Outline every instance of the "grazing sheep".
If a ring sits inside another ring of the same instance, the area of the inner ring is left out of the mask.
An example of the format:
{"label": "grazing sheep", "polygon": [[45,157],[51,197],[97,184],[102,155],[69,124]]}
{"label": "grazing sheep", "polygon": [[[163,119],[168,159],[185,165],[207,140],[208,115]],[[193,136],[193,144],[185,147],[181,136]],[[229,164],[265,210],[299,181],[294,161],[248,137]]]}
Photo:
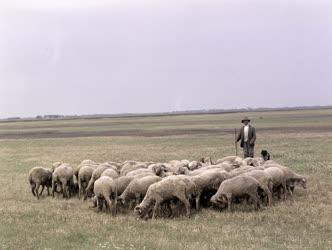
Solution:
{"label": "grazing sheep", "polygon": [[200,169],[198,168],[202,167],[202,163],[197,161],[193,161],[188,164],[188,169],[192,171],[196,169]]}
{"label": "grazing sheep", "polygon": [[110,164],[110,162],[106,162],[102,163],[98,166],[107,166],[107,167],[112,169],[117,172],[118,172],[118,167],[115,165]]}
{"label": "grazing sheep", "polygon": [[[97,203],[98,211],[102,211],[102,210],[104,203],[108,212],[112,206],[112,199],[111,201],[112,189],[113,179],[108,176],[103,176],[101,177],[95,181],[94,186],[94,193],[97,200]],[[112,213],[114,214],[113,210],[112,208]]]}
{"label": "grazing sheep", "polygon": [[86,192],[85,190],[88,185],[89,182],[92,176],[93,172],[96,169],[90,166],[84,166],[80,168],[78,175],[78,180],[79,194],[79,198],[80,200],[82,193],[85,201],[87,197]]}
{"label": "grazing sheep", "polygon": [[120,200],[122,204],[126,204],[126,201],[135,199],[135,203],[134,204],[136,205],[140,203],[144,197],[150,185],[159,181],[163,179],[162,178],[158,176],[148,176],[141,178],[132,180],[124,191],[119,198],[119,202]]}
{"label": "grazing sheep", "polygon": [[272,179],[273,185],[273,191],[277,191],[278,193],[278,197],[281,198],[281,191],[279,190],[283,189],[283,198],[285,201],[286,197],[286,191],[287,193],[286,184],[286,180],[284,172],[279,168],[277,167],[272,167],[271,165],[271,167],[264,169],[264,172],[270,175]]}
{"label": "grazing sheep", "polygon": [[56,168],[63,164],[63,162],[61,161],[57,162],[54,162],[51,167],[51,172],[53,173]]}
{"label": "grazing sheep", "polygon": [[266,168],[267,168],[271,165],[275,164],[279,164],[273,160],[268,160],[266,161],[261,165]]}
{"label": "grazing sheep", "polygon": [[307,178],[303,176],[296,173],[289,168],[285,166],[283,166],[279,164],[269,164],[266,166],[271,167],[276,167],[282,170],[284,174],[286,181],[286,186],[288,193],[292,196],[295,186],[301,185],[305,190],[306,188]]}
{"label": "grazing sheep", "polygon": [[95,181],[99,178],[100,178],[101,174],[107,169],[109,169],[109,166],[107,165],[99,165],[93,172],[92,176],[85,191],[87,195],[90,191],[91,191],[93,190],[93,186]]}
{"label": "grazing sheep", "polygon": [[261,187],[267,196],[267,200],[268,206],[271,206],[272,198],[273,184],[272,177],[263,170],[255,170],[244,173],[243,175],[250,176],[254,178],[259,182]]}
{"label": "grazing sheep", "polygon": [[216,163],[217,164],[224,163],[222,162],[227,162],[233,164],[233,163],[237,164],[241,163],[243,159],[241,157],[237,156],[228,156],[217,160]]}
{"label": "grazing sheep", "polygon": [[142,218],[147,217],[152,208],[152,218],[156,218],[156,212],[159,206],[163,201],[168,200],[174,198],[178,198],[182,202],[183,202],[186,208],[186,214],[189,218],[190,214],[190,206],[189,199],[195,191],[195,185],[188,177],[178,176],[170,176],[158,182],[153,184],[149,187],[145,196],[143,200],[139,205],[135,207],[135,213],[139,215]]}
{"label": "grazing sheep", "polygon": [[287,179],[286,184],[287,189],[291,196],[293,195],[294,190],[296,186],[302,186],[303,189],[306,189],[307,181],[308,178],[304,176],[296,174],[294,176],[289,179]]}
{"label": "grazing sheep", "polygon": [[112,178],[113,179],[115,179],[119,177],[119,176],[118,172],[113,169],[114,168],[110,168],[108,169],[107,169],[104,171],[103,172],[101,175],[102,176],[108,176]]}
{"label": "grazing sheep", "polygon": [[133,176],[135,177],[136,175],[145,174],[151,174],[155,175],[155,173],[148,169],[136,169],[138,170],[131,171],[126,174],[126,176]]}
{"label": "grazing sheep", "polygon": [[108,164],[112,166],[114,166],[118,169],[116,170],[122,169],[120,168],[124,165],[122,163],[110,161],[108,161],[104,163]]}
{"label": "grazing sheep", "polygon": [[120,172],[120,175],[123,176],[127,175],[129,172],[139,169],[146,169],[147,167],[147,165],[142,163],[137,163],[135,164],[125,164],[122,168]]}
{"label": "grazing sheep", "polygon": [[[38,200],[39,198],[39,196],[43,194],[42,193],[44,189],[45,185],[47,187],[47,191],[48,195],[50,195],[49,190],[50,187],[52,187],[52,172],[48,169],[41,167],[34,167],[29,171],[28,178],[29,183],[30,183],[32,194],[37,197]],[[42,189],[40,193],[39,192],[39,187],[42,186]]]}
{"label": "grazing sheep", "polygon": [[72,194],[73,180],[73,174],[74,172],[72,168],[68,164],[64,163],[55,169],[52,175],[52,195],[54,198],[54,193],[57,185],[59,184],[64,198],[70,198],[71,194]]}
{"label": "grazing sheep", "polygon": [[162,177],[165,175],[165,168],[164,164],[160,163],[154,163],[156,164],[152,164],[148,166],[148,169],[155,173],[155,175]]}
{"label": "grazing sheep", "polygon": [[218,190],[219,187],[221,183],[229,177],[228,173],[223,171],[224,172],[212,171],[208,171],[201,173],[198,175],[191,177],[191,180],[195,183],[197,187],[196,204],[196,210],[200,210],[200,201],[201,195],[204,191],[213,190]]}
{"label": "grazing sheep", "polygon": [[167,172],[171,172],[175,174],[184,174],[184,172],[188,170],[188,168],[189,162],[188,164],[185,162],[176,161],[175,163],[175,160],[173,164],[164,164],[165,168],[166,173]]}
{"label": "grazing sheep", "polygon": [[241,166],[247,166],[245,165],[250,166],[257,167],[262,165],[263,164],[263,160],[260,158],[253,158],[249,157],[244,159],[243,160],[241,164]]}
{"label": "grazing sheep", "polygon": [[[120,177],[114,180],[113,185],[114,185],[113,190],[114,193],[111,195],[116,196],[121,195],[130,183],[135,177],[131,176],[120,176]],[[140,178],[141,176],[139,175],[135,178]],[[116,194],[115,192],[116,190]]]}
{"label": "grazing sheep", "polygon": [[250,171],[252,171],[256,169],[258,169],[251,166],[242,166],[240,167],[230,171],[229,173],[231,177],[234,177]]}
{"label": "grazing sheep", "polygon": [[199,162],[203,165],[206,166],[213,165],[214,164],[211,159],[211,157],[202,157]]}
{"label": "grazing sheep", "polygon": [[210,201],[217,206],[222,207],[227,204],[229,212],[231,210],[232,200],[239,197],[248,196],[253,200],[257,209],[260,205],[260,201],[258,195],[258,189],[261,187],[258,181],[252,177],[248,176],[239,176],[226,180],[222,182],[216,194],[212,197]]}
{"label": "grazing sheep", "polygon": [[74,175],[78,178],[78,176],[80,169],[84,166],[89,166],[95,168],[99,165],[98,164],[92,160],[86,159],[88,160],[83,160],[76,168],[74,171]]}

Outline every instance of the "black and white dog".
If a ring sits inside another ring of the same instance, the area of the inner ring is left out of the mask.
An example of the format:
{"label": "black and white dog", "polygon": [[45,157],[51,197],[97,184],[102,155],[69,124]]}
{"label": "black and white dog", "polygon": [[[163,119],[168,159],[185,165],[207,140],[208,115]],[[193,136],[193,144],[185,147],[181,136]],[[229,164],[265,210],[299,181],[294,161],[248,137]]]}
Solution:
{"label": "black and white dog", "polygon": [[265,161],[270,160],[270,155],[268,151],[266,150],[262,150],[261,153],[261,155],[264,160]]}

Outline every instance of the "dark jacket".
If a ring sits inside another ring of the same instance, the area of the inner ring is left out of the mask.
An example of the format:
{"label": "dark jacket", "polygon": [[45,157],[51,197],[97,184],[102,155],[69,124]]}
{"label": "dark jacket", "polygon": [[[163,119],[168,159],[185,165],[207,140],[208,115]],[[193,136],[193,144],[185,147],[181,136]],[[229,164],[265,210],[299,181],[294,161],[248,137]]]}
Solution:
{"label": "dark jacket", "polygon": [[[252,146],[256,145],[255,144],[256,139],[256,135],[255,128],[249,124],[248,139],[249,144]],[[240,129],[240,133],[238,134],[236,142],[240,141],[241,140],[240,146],[243,147],[244,145],[244,126]]]}

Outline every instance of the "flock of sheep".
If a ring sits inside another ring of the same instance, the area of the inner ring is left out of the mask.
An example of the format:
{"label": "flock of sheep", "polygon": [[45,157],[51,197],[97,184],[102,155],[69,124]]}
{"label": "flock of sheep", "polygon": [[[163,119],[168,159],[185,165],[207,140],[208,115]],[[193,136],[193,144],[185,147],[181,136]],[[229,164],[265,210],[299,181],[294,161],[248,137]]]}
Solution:
{"label": "flock of sheep", "polygon": [[201,206],[211,206],[222,209],[227,207],[230,211],[233,202],[240,203],[245,202],[254,205],[257,210],[262,204],[270,206],[273,198],[286,199],[287,194],[291,196],[296,186],[306,187],[307,178],[296,173],[289,168],[272,161],[260,157],[243,159],[236,156],[229,156],[218,160],[213,164],[209,158],[203,158],[199,161],[176,160],[165,163],[126,161],[122,163],[113,162],[97,163],[91,160],[84,160],[75,169],[66,163],[58,162],[53,164],[51,168],[35,167],[29,171],[29,181],[33,195],[39,199],[45,187],[49,196],[51,187],[52,196],[61,192],[64,198],[69,198],[77,194],[80,199],[91,198],[95,209],[101,212],[105,206],[106,211],[111,211],[114,215],[121,207],[134,210],[135,214],[144,219],[164,215],[166,210],[168,216],[174,216],[174,210],[179,209],[189,217],[191,213],[191,208],[199,210]]}

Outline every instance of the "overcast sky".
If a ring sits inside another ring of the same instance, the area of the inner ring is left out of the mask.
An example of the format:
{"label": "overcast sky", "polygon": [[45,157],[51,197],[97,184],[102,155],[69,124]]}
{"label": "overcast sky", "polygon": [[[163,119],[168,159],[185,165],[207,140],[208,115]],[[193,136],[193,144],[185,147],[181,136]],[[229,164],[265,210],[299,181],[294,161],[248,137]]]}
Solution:
{"label": "overcast sky", "polygon": [[272,0],[184,1],[178,0],[130,1],[78,0],[56,1],[39,0],[31,1],[8,0],[0,2],[0,117],[19,116],[31,116],[47,114],[78,114],[169,111],[181,110],[256,107],[269,107],[332,104],[332,1],[309,0]]}

